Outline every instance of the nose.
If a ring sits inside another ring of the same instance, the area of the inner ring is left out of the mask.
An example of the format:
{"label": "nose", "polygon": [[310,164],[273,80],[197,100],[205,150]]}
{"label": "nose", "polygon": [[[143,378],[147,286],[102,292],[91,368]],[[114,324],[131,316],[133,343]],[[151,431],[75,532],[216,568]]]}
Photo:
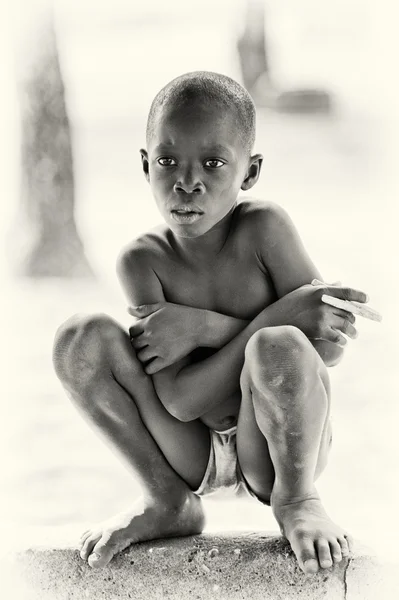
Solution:
{"label": "nose", "polygon": [[174,191],[178,192],[191,193],[197,193],[195,194],[203,193],[205,188],[202,182],[195,172],[193,168],[186,168],[185,170],[180,171],[178,178],[174,186]]}

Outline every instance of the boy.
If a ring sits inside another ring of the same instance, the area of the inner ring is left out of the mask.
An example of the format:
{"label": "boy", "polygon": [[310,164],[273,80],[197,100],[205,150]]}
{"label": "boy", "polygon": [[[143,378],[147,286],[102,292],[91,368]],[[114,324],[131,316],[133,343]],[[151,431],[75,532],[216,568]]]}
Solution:
{"label": "boy", "polygon": [[303,571],[310,574],[338,563],[351,552],[351,537],[328,518],[313,484],[326,465],[331,440],[329,380],[326,367],[339,363],[347,337],[356,338],[353,314],[322,303],[321,296],[325,292],[337,298],[367,302],[367,295],[354,289],[320,284],[320,275],[307,254],[288,215],[279,206],[250,199],[237,203],[238,190],[249,190],[258,180],[263,156],[252,153],[255,135],[255,108],[249,95],[239,84],[225,76],[209,72],[193,72],[174,79],[154,98],[147,124],[147,150],[140,150],[144,173],[165,223],[131,242],[119,255],[117,270],[136,322],[130,329],[130,336],[107,315],[74,316],[58,329],[54,347],[54,367],[67,392],[86,417],[120,455],[141,483],[143,496],[130,510],[83,534],[80,554],[93,568],[107,565],[113,555],[135,542],[157,538],[199,534],[205,525],[200,496],[218,491],[250,496],[265,504],[270,504],[283,534],[289,541]]}

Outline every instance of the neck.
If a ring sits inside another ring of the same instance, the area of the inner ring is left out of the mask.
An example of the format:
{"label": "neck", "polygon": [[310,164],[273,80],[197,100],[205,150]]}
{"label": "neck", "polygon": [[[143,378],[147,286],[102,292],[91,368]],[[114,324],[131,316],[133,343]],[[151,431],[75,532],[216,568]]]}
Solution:
{"label": "neck", "polygon": [[230,231],[235,210],[237,203],[235,203],[227,214],[216,224],[208,231],[199,237],[191,238],[178,236],[171,231],[171,243],[176,250],[187,259],[211,258],[219,254],[222,250],[229,236]]}

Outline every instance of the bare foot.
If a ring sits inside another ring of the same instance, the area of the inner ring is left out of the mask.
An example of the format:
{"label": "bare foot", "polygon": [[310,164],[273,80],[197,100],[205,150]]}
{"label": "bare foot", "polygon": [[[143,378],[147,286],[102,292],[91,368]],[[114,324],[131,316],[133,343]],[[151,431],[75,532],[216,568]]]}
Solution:
{"label": "bare foot", "polygon": [[205,520],[200,498],[191,493],[184,501],[177,506],[170,506],[156,502],[146,502],[141,498],[135,503],[131,510],[119,514],[96,527],[83,533],[80,540],[80,555],[82,559],[87,560],[91,567],[102,567],[109,563],[113,556],[133,543],[166,537],[173,537],[199,534],[204,528]]}
{"label": "bare foot", "polygon": [[318,572],[319,568],[326,569],[340,562],[342,558],[350,555],[353,543],[351,536],[330,520],[326,513],[316,492],[304,498],[291,500],[283,498],[273,491],[271,502],[273,512],[279,524],[281,532],[289,541],[298,561],[300,567],[306,575]]}

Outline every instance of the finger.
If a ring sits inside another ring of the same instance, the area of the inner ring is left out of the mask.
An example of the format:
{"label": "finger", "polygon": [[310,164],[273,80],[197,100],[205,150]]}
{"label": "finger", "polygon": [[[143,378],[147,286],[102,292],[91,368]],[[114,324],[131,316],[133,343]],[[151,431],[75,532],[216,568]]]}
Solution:
{"label": "finger", "polygon": [[340,298],[326,294],[321,294],[321,301],[331,306],[345,310],[377,322],[381,322],[382,318],[381,314],[377,311],[367,306],[363,303],[356,301],[352,301],[344,300]]}
{"label": "finger", "polygon": [[331,287],[327,287],[325,291],[326,293],[341,299],[351,301],[357,301],[363,303],[370,301],[368,295],[362,291],[352,288],[339,286],[335,287]]}
{"label": "finger", "polygon": [[346,335],[352,339],[356,339],[358,335],[357,329],[356,329],[349,320],[350,319],[339,317],[334,318],[333,329],[338,330]]}
{"label": "finger", "polygon": [[356,318],[354,314],[351,312],[336,307],[332,307],[332,310],[333,314],[339,317],[346,319],[351,323],[353,324],[356,322]]}
{"label": "finger", "polygon": [[142,323],[140,322],[138,322],[129,327],[129,331],[130,337],[136,337],[143,333],[144,331],[144,327]]}
{"label": "finger", "polygon": [[146,348],[140,350],[137,354],[137,358],[142,362],[144,362],[152,359],[156,357],[157,356],[156,351],[148,346],[144,347]]}
{"label": "finger", "polygon": [[347,342],[346,338],[340,332],[340,331],[336,329],[331,327],[329,332],[327,335],[327,340],[337,344],[337,345],[341,347],[345,347],[347,343]]}
{"label": "finger", "polygon": [[129,306],[127,309],[129,313],[130,314],[137,317],[141,318],[147,316],[160,309],[162,304],[160,303],[154,303],[152,304],[148,304],[137,306]]}
{"label": "finger", "polygon": [[151,375],[156,373],[160,371],[168,366],[163,359],[162,359],[158,357],[153,360],[147,365],[146,365],[144,369],[147,374]]}
{"label": "finger", "polygon": [[135,337],[130,339],[132,347],[136,350],[138,350],[147,346],[148,344],[147,340],[141,335],[142,336]]}
{"label": "finger", "polygon": [[358,332],[356,328],[345,319],[343,322],[343,326],[340,330],[351,339],[357,339],[358,335]]}

